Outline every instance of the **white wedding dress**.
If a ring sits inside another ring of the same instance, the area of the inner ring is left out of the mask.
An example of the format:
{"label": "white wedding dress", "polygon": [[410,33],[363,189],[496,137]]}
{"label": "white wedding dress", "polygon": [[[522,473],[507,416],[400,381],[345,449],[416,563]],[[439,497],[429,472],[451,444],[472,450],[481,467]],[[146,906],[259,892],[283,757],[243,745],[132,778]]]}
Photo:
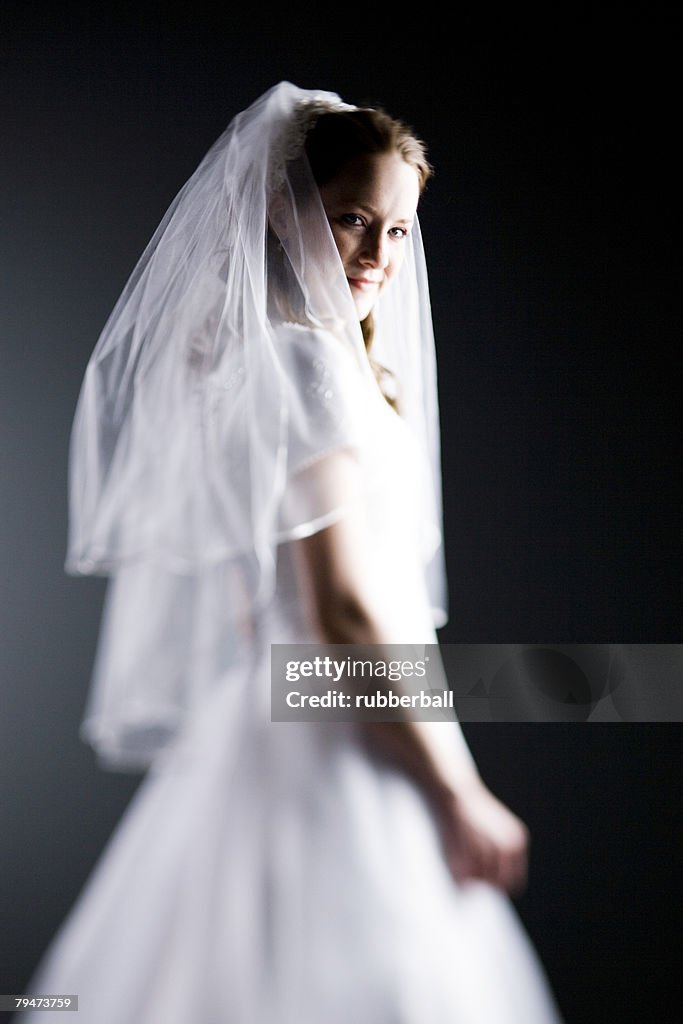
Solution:
{"label": "white wedding dress", "polygon": [[[485,883],[455,884],[445,864],[433,818],[417,787],[390,767],[370,759],[358,741],[353,722],[270,722],[270,642],[317,642],[317,637],[299,593],[290,542],[279,546],[276,598],[252,628],[249,659],[213,687],[144,779],[66,921],[50,945],[26,992],[78,994],[80,1024],[554,1024],[560,1019],[540,963],[508,898]],[[406,426],[380,395],[372,407],[372,446],[363,471],[373,473],[372,501],[365,508],[370,576],[377,582],[376,600],[401,643],[437,642],[420,564],[429,540],[419,534],[420,461]],[[308,492],[334,476],[335,459],[349,457],[333,451],[306,469]],[[465,743],[456,723],[433,723],[445,742]],[[50,1011],[39,1011],[35,1024],[51,1019]],[[34,1022],[31,1011],[17,1020]]]}

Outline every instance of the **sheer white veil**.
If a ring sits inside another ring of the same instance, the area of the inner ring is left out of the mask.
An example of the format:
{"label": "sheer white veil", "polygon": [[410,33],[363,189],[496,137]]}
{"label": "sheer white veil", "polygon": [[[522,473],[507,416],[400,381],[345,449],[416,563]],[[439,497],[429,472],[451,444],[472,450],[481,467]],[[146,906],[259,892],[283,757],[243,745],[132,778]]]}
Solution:
{"label": "sheer white veil", "polygon": [[[109,766],[145,766],[173,733],[186,710],[234,665],[245,645],[244,622],[268,604],[273,594],[277,545],[321,527],[327,521],[324,507],[314,519],[281,525],[280,509],[287,482],[299,381],[277,338],[282,319],[295,319],[336,342],[319,353],[327,374],[354,373],[361,389],[373,378],[351,295],[304,149],[305,133],[321,111],[348,108],[336,94],[304,90],[282,81],[233,119],[176,197],[142,255],[107,322],[87,366],[74,421],[70,451],[68,572],[111,576],[93,686],[82,732]],[[414,226],[400,275],[377,304],[373,356],[394,373],[401,385],[401,412],[421,445],[430,483],[424,496],[425,568],[436,626],[446,621],[446,596],[441,515],[439,428],[435,356],[426,268],[418,224]],[[324,432],[306,433],[307,457],[314,460],[330,443]],[[343,427],[357,436],[358,424]]]}

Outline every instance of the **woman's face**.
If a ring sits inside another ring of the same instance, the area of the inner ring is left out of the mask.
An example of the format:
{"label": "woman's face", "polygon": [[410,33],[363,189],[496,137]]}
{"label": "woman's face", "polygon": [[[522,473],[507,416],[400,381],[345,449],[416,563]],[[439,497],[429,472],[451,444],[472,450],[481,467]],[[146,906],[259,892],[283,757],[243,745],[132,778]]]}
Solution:
{"label": "woman's face", "polygon": [[363,155],[349,162],[334,179],[320,187],[321,198],[354,300],[358,316],[361,321],[369,314],[379,295],[398,271],[405,255],[406,240],[414,221],[420,192],[417,170],[397,153]]}

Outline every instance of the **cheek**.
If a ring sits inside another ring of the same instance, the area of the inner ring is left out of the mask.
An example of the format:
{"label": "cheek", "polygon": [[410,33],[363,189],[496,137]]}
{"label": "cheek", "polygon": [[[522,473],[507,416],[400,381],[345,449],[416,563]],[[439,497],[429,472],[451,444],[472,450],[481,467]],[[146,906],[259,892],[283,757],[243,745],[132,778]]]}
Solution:
{"label": "cheek", "polygon": [[333,228],[332,232],[335,244],[343,263],[348,256],[350,248],[348,238],[343,232],[338,231]]}
{"label": "cheek", "polygon": [[387,278],[392,278],[398,273],[405,259],[405,250],[404,243],[402,243],[400,249],[392,254],[388,263],[385,269],[385,274]]}

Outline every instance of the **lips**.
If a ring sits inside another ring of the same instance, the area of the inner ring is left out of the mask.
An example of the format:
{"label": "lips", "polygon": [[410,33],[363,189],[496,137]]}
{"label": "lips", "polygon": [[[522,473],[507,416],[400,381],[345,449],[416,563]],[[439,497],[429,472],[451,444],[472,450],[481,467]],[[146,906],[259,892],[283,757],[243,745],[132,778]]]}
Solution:
{"label": "lips", "polygon": [[371,290],[378,287],[381,283],[381,281],[374,280],[361,277],[348,277],[348,279],[350,286],[364,290]]}

